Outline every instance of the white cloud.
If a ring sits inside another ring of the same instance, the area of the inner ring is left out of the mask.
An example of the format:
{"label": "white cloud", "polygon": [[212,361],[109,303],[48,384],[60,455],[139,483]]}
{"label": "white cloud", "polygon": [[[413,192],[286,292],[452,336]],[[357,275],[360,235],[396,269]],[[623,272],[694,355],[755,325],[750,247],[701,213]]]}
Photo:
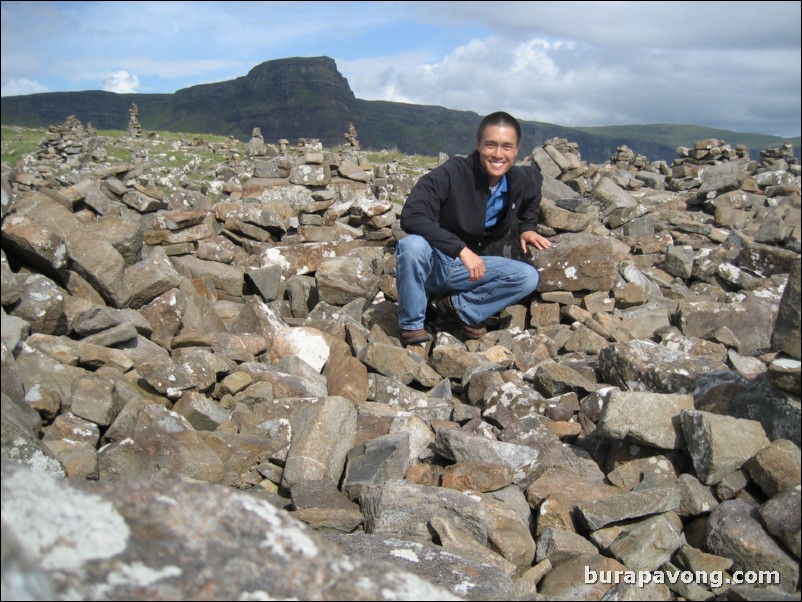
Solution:
{"label": "white cloud", "polygon": [[48,91],[47,87],[37,81],[24,78],[12,78],[2,85],[0,92],[0,96],[9,96],[22,95],[46,92]]}
{"label": "white cloud", "polygon": [[110,74],[103,80],[102,87],[103,90],[122,94],[135,93],[140,84],[139,77],[124,70],[120,70]]}
{"label": "white cloud", "polygon": [[472,40],[436,60],[396,60],[392,56],[373,62],[356,61],[347,65],[349,80],[358,98],[394,100],[485,113],[504,109],[520,118],[568,126],[614,125],[644,123],[673,123],[702,124],[740,131],[773,132],[776,122],[785,123],[786,135],[793,135],[799,112],[799,72],[793,61],[794,49],[744,49],[720,53],[715,50],[677,49],[669,54],[656,50],[642,51],[624,61],[617,52],[571,41],[534,37],[513,41],[498,35]]}

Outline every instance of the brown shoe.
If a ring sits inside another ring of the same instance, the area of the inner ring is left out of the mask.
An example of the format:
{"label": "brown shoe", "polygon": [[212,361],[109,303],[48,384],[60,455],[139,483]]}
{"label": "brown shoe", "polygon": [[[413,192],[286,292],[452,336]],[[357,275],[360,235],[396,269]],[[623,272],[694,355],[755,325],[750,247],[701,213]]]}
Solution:
{"label": "brown shoe", "polygon": [[463,335],[470,339],[478,339],[487,334],[487,328],[482,324],[472,326],[463,321],[454,308],[450,295],[446,295],[435,302],[435,309],[441,314],[457,322],[460,326]]}
{"label": "brown shoe", "polygon": [[402,345],[417,344],[424,343],[433,339],[431,335],[426,329],[419,329],[415,330],[401,330],[401,341]]}

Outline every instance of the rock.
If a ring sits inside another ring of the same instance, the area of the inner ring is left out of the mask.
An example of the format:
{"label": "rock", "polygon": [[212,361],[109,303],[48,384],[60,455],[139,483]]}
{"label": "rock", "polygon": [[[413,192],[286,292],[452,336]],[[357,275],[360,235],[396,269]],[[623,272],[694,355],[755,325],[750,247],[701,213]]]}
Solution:
{"label": "rock", "polygon": [[681,301],[679,311],[679,325],[684,335],[691,337],[702,337],[720,327],[728,327],[739,341],[738,354],[745,356],[763,350],[767,350],[771,347],[770,338],[776,315],[776,306],[758,297],[752,297],[741,303],[720,303],[705,301]]}
{"label": "rock", "polygon": [[405,432],[395,432],[377,437],[350,451],[342,483],[342,492],[352,500],[358,499],[364,489],[372,485],[381,485],[387,481],[403,479],[409,466],[409,434]]}
{"label": "rock", "polygon": [[442,588],[452,594],[454,599],[481,600],[508,600],[514,598],[515,590],[512,580],[500,570],[485,563],[472,560],[430,544],[404,540],[388,536],[356,534],[329,537],[353,557],[387,562],[402,570],[418,576],[422,582],[434,584],[430,587]]}
{"label": "rock", "polygon": [[305,480],[327,479],[337,483],[342,473],[347,452],[352,446],[356,431],[356,411],[351,401],[341,397],[326,397],[317,403],[306,405],[298,424],[294,429],[281,484],[289,489],[295,484]]}
{"label": "rock", "polygon": [[802,551],[800,544],[801,533],[800,528],[800,487],[787,490],[775,496],[763,505],[758,512],[761,521],[768,532],[776,538],[800,560]]}
{"label": "rock", "polygon": [[714,485],[721,481],[726,475],[738,469],[751,457],[760,450],[769,445],[769,441],[762,426],[758,422],[713,414],[696,410],[684,410],[681,415],[683,432],[695,470],[701,482],[707,485]]}
{"label": "rock", "polygon": [[328,360],[331,353],[329,336],[316,329],[307,327],[283,328],[274,337],[270,352],[272,361],[276,362],[285,357],[297,357],[319,372],[321,371]]}
{"label": "rock", "polygon": [[485,462],[509,467],[513,472],[513,481],[523,489],[535,479],[534,473],[540,453],[537,450],[526,446],[498,441],[489,441],[483,437],[452,430],[441,430],[437,435],[435,441],[435,450],[440,454],[455,462]]}
{"label": "rock", "polygon": [[615,583],[613,575],[618,571],[618,575],[623,576],[626,567],[617,561],[596,553],[578,556],[563,562],[551,569],[541,581],[538,589],[539,593],[551,599],[568,600],[600,600],[608,590],[612,588]]}
{"label": "rock", "polygon": [[680,500],[679,493],[674,487],[656,487],[637,491],[619,493],[607,496],[589,503],[578,503],[578,512],[584,522],[590,530],[600,529],[608,524],[638,517],[674,511],[679,508]]}
{"label": "rock", "polygon": [[769,498],[802,484],[802,455],[799,448],[790,441],[783,439],[777,439],[759,451],[746,461],[744,467],[753,481],[757,483]]}
{"label": "rock", "polygon": [[[235,599],[244,595],[251,597],[273,596],[302,599],[320,596],[319,582],[327,582],[326,597],[333,599],[376,600],[404,598],[453,599],[457,597],[391,565],[372,559],[345,556],[336,548],[317,538],[310,530],[270,504],[229,490],[173,481],[98,483],[65,482],[28,470],[3,466],[4,532],[15,537],[17,545],[8,552],[12,558],[26,558],[35,566],[42,566],[55,591],[71,591],[76,597],[90,598],[101,588],[109,598]],[[15,583],[34,577],[15,566]],[[255,555],[261,557],[257,567],[247,560]],[[300,574],[293,570],[302,564],[304,569]],[[4,583],[13,578],[4,571]],[[172,511],[164,513],[165,503]],[[87,541],[86,532],[94,535]]]}
{"label": "rock", "polygon": [[632,570],[655,570],[669,560],[677,549],[685,542],[682,533],[682,523],[678,516],[672,512],[666,512],[646,519],[624,528],[623,532],[611,543],[608,549],[613,556]]}
{"label": "rock", "polygon": [[615,281],[616,266],[612,244],[609,239],[585,233],[578,234],[561,234],[550,239],[554,246],[544,251],[538,251],[534,256],[534,264],[540,275],[538,289],[541,293],[548,291],[610,291]]}
{"label": "rock", "polygon": [[792,592],[796,589],[799,577],[799,563],[783,550],[763,528],[756,517],[756,511],[740,500],[732,500],[723,503],[711,513],[707,531],[706,546],[713,553],[733,560],[733,569],[744,571],[776,571],[780,574],[778,586],[784,591]]}
{"label": "rock", "polygon": [[341,306],[358,298],[372,299],[378,290],[379,278],[369,270],[362,260],[357,257],[336,257],[322,260],[318,266],[316,274],[317,289],[321,300],[334,305]]}
{"label": "rock", "polygon": [[482,492],[496,491],[511,484],[513,480],[513,471],[509,466],[479,462],[458,462],[457,464],[446,466],[441,486],[459,491],[465,491],[472,490]]}
{"label": "rock", "polygon": [[[511,510],[501,503],[448,489],[416,485],[403,481],[391,481],[380,487],[366,488],[360,499],[360,505],[365,516],[365,531],[371,534],[392,534],[424,541],[431,541],[431,535],[426,525],[436,516],[446,516],[458,528],[480,544],[498,552],[504,558],[518,566],[530,565],[535,555],[535,545],[528,528]],[[416,512],[409,512],[412,507]]]}
{"label": "rock", "polygon": [[727,369],[722,363],[708,357],[695,357],[680,351],[672,350],[646,340],[635,340],[627,343],[616,343],[602,350],[599,359],[600,368],[605,382],[614,384],[626,390],[646,392],[683,394],[692,391],[698,378],[704,374],[714,371]]}
{"label": "rock", "polygon": [[678,449],[684,446],[684,439],[680,422],[680,412],[685,409],[693,409],[693,398],[689,395],[673,395],[636,392],[613,391],[602,411],[598,426],[601,433],[612,439],[633,441],[640,444],[667,449]]}
{"label": "rock", "polygon": [[357,529],[363,522],[363,517],[358,505],[351,501],[337,489],[336,484],[328,480],[304,480],[293,486],[291,492],[295,516],[314,529],[334,533],[338,532],[350,533]]}
{"label": "rock", "polygon": [[526,489],[526,495],[531,507],[535,508],[549,498],[568,509],[576,523],[580,518],[577,507],[581,504],[585,504],[611,496],[622,492],[619,488],[596,481],[587,480],[559,468],[551,468],[545,472]]}
{"label": "rock", "polygon": [[221,480],[224,468],[221,459],[207,444],[199,434],[184,417],[157,404],[147,404],[137,417],[131,437],[143,451],[143,460],[158,468],[159,473],[176,478],[182,478],[215,483]]}
{"label": "rock", "polygon": [[536,562],[539,563],[547,560],[553,565],[581,555],[597,553],[595,546],[582,536],[572,532],[558,529],[546,528],[538,535]]}
{"label": "rock", "polygon": [[792,265],[789,277],[784,290],[774,327],[771,336],[771,348],[784,353],[798,360],[802,359],[800,348],[800,316],[802,311],[800,307],[800,288],[802,284],[801,268],[802,262],[798,257]]}

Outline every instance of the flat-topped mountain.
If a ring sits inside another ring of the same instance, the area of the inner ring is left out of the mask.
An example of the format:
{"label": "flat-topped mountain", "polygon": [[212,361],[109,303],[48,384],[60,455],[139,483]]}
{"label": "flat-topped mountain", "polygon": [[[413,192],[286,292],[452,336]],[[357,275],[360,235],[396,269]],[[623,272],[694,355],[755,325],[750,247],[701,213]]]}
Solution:
{"label": "flat-topped mountain", "polygon": [[[403,152],[420,154],[465,153],[471,150],[478,118],[476,113],[439,107],[357,99],[333,59],[327,57],[276,59],[256,66],[246,75],[233,80],[189,87],[170,94],[121,94],[99,91],[45,93],[2,98],[2,124],[36,127],[62,122],[71,115],[100,129],[125,129],[131,104],[136,102],[143,127],[154,130],[187,131],[234,136],[246,141],[255,127],[259,127],[267,140],[317,138],[327,147],[341,144],[349,123],[355,123],[362,145],[367,148],[396,148]],[[676,156],[676,147],[706,138],[724,139],[732,145],[746,144],[756,157],[760,149],[782,145],[782,138],[754,134],[744,134],[694,126],[654,125],[595,128],[571,128],[539,122],[523,122],[524,135],[523,148],[531,148],[555,137],[569,138],[580,144],[585,160],[597,163],[609,160],[619,146],[626,145],[651,159],[671,161]],[[798,149],[797,137],[793,142]]]}

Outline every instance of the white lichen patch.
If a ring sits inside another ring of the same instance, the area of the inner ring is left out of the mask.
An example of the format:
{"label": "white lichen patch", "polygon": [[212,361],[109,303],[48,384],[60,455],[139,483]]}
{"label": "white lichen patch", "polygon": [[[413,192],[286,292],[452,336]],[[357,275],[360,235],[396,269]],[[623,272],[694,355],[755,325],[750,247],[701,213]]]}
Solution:
{"label": "white lichen patch", "polygon": [[408,560],[417,563],[421,561],[418,556],[412,549],[407,548],[403,549],[391,550],[390,555]]}
{"label": "white lichen patch", "polygon": [[259,546],[278,556],[290,559],[299,555],[308,558],[315,558],[319,553],[317,544],[312,537],[305,533],[301,526],[297,526],[281,517],[275,508],[267,502],[254,501],[243,497],[238,497],[236,503],[242,505],[244,509],[253,513],[268,524],[263,530],[264,538]]}
{"label": "white lichen patch", "polygon": [[574,266],[570,266],[570,267],[565,268],[563,272],[568,279],[571,280],[577,280],[577,270]]}
{"label": "white lichen patch", "polygon": [[74,490],[66,481],[60,481],[48,475],[38,474],[33,479],[27,471],[17,471],[5,478],[2,511],[5,527],[12,531],[28,555],[45,570],[64,571],[76,571],[87,561],[110,558],[124,551],[130,537],[130,531],[125,521],[110,502],[98,496]]}
{"label": "white lichen patch", "polygon": [[300,328],[286,330],[283,336],[295,352],[296,356],[320,372],[323,368],[330,355],[330,349],[324,337],[310,332]]}
{"label": "white lichen patch", "polygon": [[159,569],[154,569],[140,562],[134,562],[129,565],[123,565],[119,570],[108,573],[106,581],[111,587],[122,586],[131,586],[146,587],[163,579],[180,576],[183,573],[179,567],[170,565]]}

